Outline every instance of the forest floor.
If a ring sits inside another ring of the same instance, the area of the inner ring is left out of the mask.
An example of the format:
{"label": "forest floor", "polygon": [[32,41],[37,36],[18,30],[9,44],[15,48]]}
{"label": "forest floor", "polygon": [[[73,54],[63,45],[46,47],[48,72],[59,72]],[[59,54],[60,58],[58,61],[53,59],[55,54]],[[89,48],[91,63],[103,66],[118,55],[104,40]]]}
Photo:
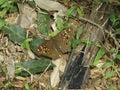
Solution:
{"label": "forest floor", "polygon": [[[105,37],[104,38],[102,45],[99,46],[100,51],[95,55],[98,60],[90,65],[90,74],[88,79],[85,85],[84,90],[120,90],[120,55],[119,50],[120,46],[119,42],[120,34],[120,1],[114,0],[116,1],[106,0],[67,0],[53,0],[53,2],[49,2],[49,0],[41,0],[41,2],[36,0],[32,0],[14,1],[10,0],[7,2],[1,0],[0,5],[0,18],[1,16],[0,23],[0,90],[58,90],[60,81],[63,74],[68,61],[69,53],[67,55],[63,55],[60,59],[55,59],[59,57],[57,53],[61,54],[60,50],[61,51],[65,52],[64,48],[65,49],[69,50],[70,45],[64,46],[64,38],[59,36],[67,32],[62,33],[60,31],[69,29],[74,30],[80,30],[76,34],[76,42],[74,42],[72,46],[80,44],[79,39],[83,28],[84,31],[84,25],[92,20],[89,16],[93,8],[92,3],[96,4],[103,3],[111,5],[111,11],[108,16],[109,22],[107,25],[110,28],[106,28],[108,32],[103,31]],[[38,57],[40,53],[50,58],[42,57]],[[81,20],[78,18],[79,16],[84,18],[86,20]],[[45,51],[44,46],[51,50]],[[42,42],[43,48],[38,47]],[[83,31],[82,35],[87,36],[85,32]],[[39,49],[44,51],[35,51]],[[87,45],[87,41],[83,42]],[[73,34],[68,34],[72,37]],[[69,41],[66,40],[67,43],[71,42]],[[107,11],[103,13],[109,13]],[[68,37],[68,40],[72,39]],[[56,52],[56,46],[58,50]],[[53,58],[54,60],[49,59]],[[57,34],[60,32],[61,34]],[[54,38],[52,39],[48,37]],[[50,53],[46,52],[50,51]]]}

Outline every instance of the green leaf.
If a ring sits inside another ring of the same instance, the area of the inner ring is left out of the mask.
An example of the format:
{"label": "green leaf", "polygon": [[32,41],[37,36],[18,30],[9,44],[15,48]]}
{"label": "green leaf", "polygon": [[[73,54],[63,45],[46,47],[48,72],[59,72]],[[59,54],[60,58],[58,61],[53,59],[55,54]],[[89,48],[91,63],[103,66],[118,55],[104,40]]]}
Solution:
{"label": "green leaf", "polygon": [[1,8],[8,8],[10,5],[9,1],[4,3],[1,5]]}
{"label": "green leaf", "polygon": [[74,48],[79,44],[82,42],[78,39],[79,40],[76,39],[72,41],[72,48]]}
{"label": "green leaf", "polygon": [[99,0],[94,0],[95,3],[99,3],[101,1]]}
{"label": "green leaf", "polygon": [[32,0],[26,0],[27,4],[29,4],[30,7],[35,8],[36,8],[36,5],[34,1]]}
{"label": "green leaf", "polygon": [[21,69],[16,69],[15,71],[16,75],[18,75],[24,71]]}
{"label": "green leaf", "polygon": [[99,41],[95,41],[93,42],[92,43],[92,44],[98,47],[101,47],[101,45]]}
{"label": "green leaf", "polygon": [[10,40],[14,41],[12,42],[18,42],[16,43],[21,44],[26,38],[26,34],[27,34],[25,30],[16,24],[13,24],[10,28],[6,27],[3,27],[2,30],[5,34],[9,35]]}
{"label": "green leaf", "polygon": [[71,17],[76,10],[76,6],[74,6],[70,8],[67,13],[67,17]]}
{"label": "green leaf", "polygon": [[79,38],[83,30],[83,26],[80,26],[77,31],[76,35],[76,39],[80,39]]}
{"label": "green leaf", "polygon": [[81,9],[79,8],[77,8],[77,13],[78,11],[79,16],[83,17],[84,15]]}
{"label": "green leaf", "polygon": [[63,30],[63,21],[59,16],[57,19],[57,22],[56,22],[58,30],[61,31]]}
{"label": "green leaf", "polygon": [[50,14],[38,13],[38,31],[43,35],[48,36],[48,32],[50,29]]}
{"label": "green leaf", "polygon": [[107,69],[108,68],[114,65],[114,61],[108,61],[110,62],[106,62],[103,66],[103,68]]}
{"label": "green leaf", "polygon": [[114,90],[112,83],[111,85],[110,85],[108,90]]}
{"label": "green leaf", "polygon": [[39,61],[37,60],[29,60],[23,63],[23,67],[30,71],[33,75],[34,74],[38,72],[43,72],[51,62],[52,61],[44,60]]}
{"label": "green leaf", "polygon": [[115,48],[113,48],[109,50],[109,53],[114,53],[115,52]]}
{"label": "green leaf", "polygon": [[4,25],[5,27],[6,22],[4,21],[6,20],[0,19],[0,30]]}
{"label": "green leaf", "polygon": [[[52,64],[50,60],[29,60],[27,61],[26,61],[22,63],[21,62],[22,67],[23,67],[27,70],[32,74],[34,74],[42,72],[47,68],[50,63],[50,65],[49,70],[51,67],[52,69],[54,65]],[[24,76],[29,75],[26,71],[22,70],[20,71],[22,72],[17,72],[16,74]]]}
{"label": "green leaf", "polygon": [[102,0],[102,2],[106,2],[106,3],[110,1],[108,0]]}
{"label": "green leaf", "polygon": [[18,8],[14,6],[15,7],[11,7],[10,11],[13,12],[17,12],[18,10]]}
{"label": "green leaf", "polygon": [[91,41],[89,40],[81,40],[81,42],[86,44],[86,47],[89,47],[91,45]]}
{"label": "green leaf", "polygon": [[93,66],[95,66],[99,63],[99,59],[102,58],[105,53],[105,49],[103,48],[101,48],[98,52],[92,65]]}
{"label": "green leaf", "polygon": [[119,35],[120,33],[120,29],[119,27],[116,31]]}
{"label": "green leaf", "polygon": [[5,84],[5,88],[12,88],[10,87],[15,86],[10,82],[9,81]]}
{"label": "green leaf", "polygon": [[117,54],[116,57],[116,59],[120,60],[120,54]]}
{"label": "green leaf", "polygon": [[116,22],[112,23],[113,28],[114,27],[118,25],[119,23],[120,22],[116,20]]}
{"label": "green leaf", "polygon": [[2,5],[5,1],[6,0],[0,0],[0,5]]}
{"label": "green leaf", "polygon": [[9,9],[5,8],[0,12],[0,17],[3,18],[7,12],[7,10]]}
{"label": "green leaf", "polygon": [[57,35],[60,31],[58,30],[56,30],[52,32],[49,34],[49,37],[53,37]]}
{"label": "green leaf", "polygon": [[8,71],[6,66],[2,66],[1,69],[3,74],[7,74],[7,70]]}
{"label": "green leaf", "polygon": [[115,13],[113,11],[110,15],[110,20],[112,23],[113,28],[114,27],[118,25],[119,23],[119,18],[116,18]]}
{"label": "green leaf", "polygon": [[57,35],[58,33],[64,29],[66,29],[72,26],[74,24],[72,23],[67,22],[65,23],[64,24],[63,26],[61,21],[59,24],[59,29],[54,31],[49,34],[49,37],[53,37]]}
{"label": "green leaf", "polygon": [[43,44],[45,40],[40,38],[41,37],[34,37],[30,43],[30,47],[33,52],[35,52],[37,50],[38,46],[42,44],[42,42]]}
{"label": "green leaf", "polygon": [[106,79],[108,79],[115,75],[117,73],[114,71],[110,71],[106,73],[104,77]]}
{"label": "green leaf", "polygon": [[25,90],[30,90],[29,84],[28,83],[24,83],[26,84],[23,86],[25,86]]}
{"label": "green leaf", "polygon": [[25,40],[21,45],[21,47],[26,49],[29,50],[30,50],[30,46],[29,42],[32,41],[32,38],[29,38]]}
{"label": "green leaf", "polygon": [[116,22],[116,20],[115,13],[113,11],[110,15],[110,21],[112,22]]}
{"label": "green leaf", "polygon": [[98,59],[102,58],[105,53],[105,49],[103,48],[101,48],[98,52],[96,58],[95,56],[95,60],[100,60]]}
{"label": "green leaf", "polygon": [[68,22],[64,24],[64,29],[66,29],[74,25],[73,23],[69,22]]}

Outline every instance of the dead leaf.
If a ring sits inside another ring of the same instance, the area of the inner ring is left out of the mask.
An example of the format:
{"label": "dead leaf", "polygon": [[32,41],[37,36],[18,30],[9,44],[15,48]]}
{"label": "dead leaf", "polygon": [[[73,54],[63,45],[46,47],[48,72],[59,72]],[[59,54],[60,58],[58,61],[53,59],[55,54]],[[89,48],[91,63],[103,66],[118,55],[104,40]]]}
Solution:
{"label": "dead leaf", "polygon": [[14,62],[12,57],[8,58],[5,60],[5,62],[7,69],[7,74],[9,78],[9,79],[13,80],[15,76],[15,67]]}
{"label": "dead leaf", "polygon": [[28,49],[28,54],[31,59],[35,59],[35,56],[33,52],[29,50]]}
{"label": "dead leaf", "polygon": [[35,2],[39,7],[48,11],[61,11],[62,10],[64,12],[67,10],[66,7],[59,3],[55,1],[49,0],[34,0]]}
{"label": "dead leaf", "polygon": [[19,9],[20,13],[19,17],[18,18],[17,23],[23,28],[27,28],[31,26],[33,24],[34,24],[37,17],[37,13],[33,10],[35,9],[32,9],[29,5],[25,4],[18,4]]}
{"label": "dead leaf", "polygon": [[57,66],[53,69],[53,73],[52,71],[50,78],[51,82],[51,86],[53,87],[57,86],[60,81],[60,72],[64,72],[66,64],[66,60],[67,56],[66,55],[64,56],[63,57],[53,61],[53,65],[54,64]]}

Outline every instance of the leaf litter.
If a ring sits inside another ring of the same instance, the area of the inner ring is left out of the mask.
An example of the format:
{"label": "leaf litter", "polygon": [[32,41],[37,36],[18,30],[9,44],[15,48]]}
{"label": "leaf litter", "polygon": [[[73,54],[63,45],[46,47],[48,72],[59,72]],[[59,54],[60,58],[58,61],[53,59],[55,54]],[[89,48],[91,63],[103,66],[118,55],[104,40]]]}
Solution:
{"label": "leaf litter", "polygon": [[[34,78],[31,83],[31,77],[26,77],[25,80],[18,79],[15,75],[14,77],[15,72],[15,68],[14,63],[19,62],[25,62],[25,60],[28,60],[32,58],[34,56],[30,56],[30,54],[28,54],[28,51],[22,48],[17,44],[10,41],[7,36],[0,32],[0,62],[1,66],[0,73],[1,78],[0,85],[3,88],[12,88],[10,87],[6,87],[8,83],[3,82],[6,80],[10,80],[4,76],[8,74],[8,77],[12,79],[11,81],[14,85],[13,84],[12,90],[15,90],[15,88],[20,88],[20,89],[24,88],[25,82],[29,83],[30,88],[36,90],[40,89],[48,90],[52,90],[52,88],[50,82],[50,77],[51,72],[55,75],[57,75],[59,72],[60,64],[62,63],[58,63],[56,66],[57,70],[54,70],[58,73],[56,74],[51,70],[46,71],[48,70],[43,71],[43,74],[40,73],[33,75],[33,79]],[[113,90],[119,90],[120,88],[119,83],[120,85],[120,69],[119,64],[115,64],[111,65],[105,69],[104,68],[104,64],[107,62],[111,62],[111,55],[110,57],[109,53],[104,53],[107,55],[102,57],[99,63],[99,64],[102,63],[100,66],[96,67],[92,67],[90,75],[90,77],[86,86],[85,85],[85,90],[104,90],[109,88],[113,88]],[[37,19],[36,16],[37,15],[35,11],[27,5],[22,5],[25,7],[26,7],[22,12],[22,14],[20,10],[20,14],[19,17],[16,17],[16,14],[14,18],[16,18],[15,21],[13,22],[16,22],[16,19],[21,22],[17,23],[23,28],[26,30],[25,28],[29,28],[33,26],[36,28],[36,23],[35,19]],[[64,16],[64,15],[67,10],[65,6],[57,2],[53,1],[43,0],[38,0],[42,2],[38,2],[37,0],[34,0],[37,5],[42,9],[44,9],[50,12],[52,11],[56,12],[57,10],[57,15]],[[114,47],[108,40],[105,47],[109,48]],[[59,81],[59,80],[55,78],[57,76],[51,76],[53,78]],[[20,8],[22,8],[21,4],[17,6]],[[9,63],[6,65],[8,66],[4,66],[5,62]],[[6,67],[8,73],[5,72],[7,71],[3,68]],[[12,19],[10,22],[10,24],[13,23]],[[55,86],[57,87],[57,83],[59,83],[58,81]],[[35,82],[38,80],[39,83]],[[59,74],[57,77],[59,78]],[[108,46],[110,45],[111,47]],[[16,80],[13,79],[15,78]],[[70,2],[69,0],[68,2]],[[33,30],[32,32],[34,32]],[[39,81],[38,79],[39,77]],[[51,4],[53,5],[50,5]],[[53,8],[54,7],[56,8]],[[115,71],[112,71],[113,70]]]}

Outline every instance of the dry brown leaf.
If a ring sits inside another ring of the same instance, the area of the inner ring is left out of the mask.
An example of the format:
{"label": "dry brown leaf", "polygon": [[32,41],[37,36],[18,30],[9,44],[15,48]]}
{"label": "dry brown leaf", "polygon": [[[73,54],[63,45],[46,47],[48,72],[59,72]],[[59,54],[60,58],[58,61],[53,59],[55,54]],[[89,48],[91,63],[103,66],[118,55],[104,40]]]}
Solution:
{"label": "dry brown leaf", "polygon": [[21,27],[26,28],[30,27],[32,24],[35,24],[35,21],[37,17],[37,13],[33,10],[35,9],[32,9],[29,5],[25,4],[26,5],[22,4],[18,4],[19,9],[20,13],[19,17],[18,18],[17,22]]}
{"label": "dry brown leaf", "polygon": [[66,64],[66,60],[67,56],[63,56],[63,57],[53,61],[53,65],[54,64],[57,66],[53,69],[53,73],[52,71],[50,78],[51,82],[51,86],[53,87],[57,86],[60,81],[60,72],[64,72]]}
{"label": "dry brown leaf", "polygon": [[64,12],[67,10],[66,7],[59,3],[55,1],[49,0],[34,0],[35,2],[39,7],[48,11],[58,11],[62,10]]}
{"label": "dry brown leaf", "polygon": [[8,58],[5,60],[5,62],[7,69],[7,74],[9,78],[9,79],[13,80],[13,79],[15,76],[15,67],[14,62],[12,57]]}
{"label": "dry brown leaf", "polygon": [[28,54],[31,59],[35,59],[35,56],[33,52],[29,50],[28,49]]}

